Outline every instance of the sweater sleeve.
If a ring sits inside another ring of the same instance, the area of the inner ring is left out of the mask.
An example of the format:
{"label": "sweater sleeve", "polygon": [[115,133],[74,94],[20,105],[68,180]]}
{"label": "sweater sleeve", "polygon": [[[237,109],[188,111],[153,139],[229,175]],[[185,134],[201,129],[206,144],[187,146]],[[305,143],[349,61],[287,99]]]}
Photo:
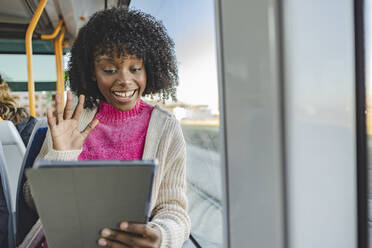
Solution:
{"label": "sweater sleeve", "polygon": [[190,220],[187,211],[186,180],[186,147],[181,128],[177,120],[171,120],[169,129],[174,131],[169,133],[170,139],[169,144],[164,146],[166,155],[164,159],[165,167],[164,176],[160,185],[156,204],[152,214],[153,217],[151,222],[160,228],[162,235],[162,241],[161,248],[169,247],[173,248],[182,247],[183,242],[188,238],[190,231]]}
{"label": "sweater sleeve", "polygon": [[65,161],[78,160],[78,156],[79,156],[82,150],[83,149],[77,150],[62,151],[54,150],[53,147],[53,142],[51,136],[50,130],[48,129],[45,140],[43,144],[39,154],[38,153],[37,159],[56,160],[61,161]]}

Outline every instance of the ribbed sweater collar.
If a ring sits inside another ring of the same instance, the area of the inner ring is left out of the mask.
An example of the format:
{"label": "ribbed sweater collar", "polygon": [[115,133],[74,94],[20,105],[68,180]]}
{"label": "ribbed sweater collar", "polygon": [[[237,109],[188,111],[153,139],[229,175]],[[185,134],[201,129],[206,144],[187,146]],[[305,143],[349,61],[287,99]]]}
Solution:
{"label": "ribbed sweater collar", "polygon": [[145,105],[143,101],[139,99],[133,109],[132,109],[128,111],[121,111],[117,109],[113,106],[104,102],[100,102],[98,111],[96,114],[95,118],[99,120],[100,122],[109,123],[119,123],[131,118],[138,116],[142,111],[143,110]]}

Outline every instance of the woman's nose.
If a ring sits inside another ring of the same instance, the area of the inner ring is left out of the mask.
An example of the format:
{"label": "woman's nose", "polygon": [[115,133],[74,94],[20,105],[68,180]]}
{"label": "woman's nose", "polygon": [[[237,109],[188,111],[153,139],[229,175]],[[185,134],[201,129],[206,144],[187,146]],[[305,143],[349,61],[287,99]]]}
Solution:
{"label": "woman's nose", "polygon": [[127,70],[120,70],[118,75],[118,79],[119,83],[123,84],[124,83],[129,83],[131,79],[130,72],[129,74]]}

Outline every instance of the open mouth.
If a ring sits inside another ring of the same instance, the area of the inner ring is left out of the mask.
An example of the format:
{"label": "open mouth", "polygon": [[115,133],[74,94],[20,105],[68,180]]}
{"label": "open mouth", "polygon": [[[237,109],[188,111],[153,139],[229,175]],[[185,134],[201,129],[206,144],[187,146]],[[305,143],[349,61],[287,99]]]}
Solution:
{"label": "open mouth", "polygon": [[134,96],[134,95],[137,90],[138,89],[133,89],[135,90],[121,91],[112,91],[113,94],[118,97],[123,98],[128,98],[128,99]]}

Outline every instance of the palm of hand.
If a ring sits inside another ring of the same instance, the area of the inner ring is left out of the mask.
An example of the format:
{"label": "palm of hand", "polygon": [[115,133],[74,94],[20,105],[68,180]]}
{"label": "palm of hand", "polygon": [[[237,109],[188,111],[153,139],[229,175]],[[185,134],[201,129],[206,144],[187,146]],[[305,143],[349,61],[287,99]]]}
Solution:
{"label": "palm of hand", "polygon": [[72,110],[72,93],[68,91],[66,106],[63,111],[62,108],[61,98],[59,94],[56,95],[56,119],[54,120],[52,113],[50,109],[48,109],[47,114],[48,123],[50,130],[52,138],[53,144],[53,149],[58,150],[77,150],[81,149],[85,140],[89,134],[94,128],[98,124],[98,120],[92,120],[88,125],[83,131],[78,131],[78,121],[82,112],[84,103],[84,95],[80,95],[78,104],[75,109],[75,111]]}
{"label": "palm of hand", "polygon": [[61,123],[60,123],[53,128],[52,127],[51,132],[53,143],[53,149],[58,150],[76,150],[81,149],[82,146],[84,142],[85,138],[77,128],[78,120],[77,122],[75,119],[65,120]]}

